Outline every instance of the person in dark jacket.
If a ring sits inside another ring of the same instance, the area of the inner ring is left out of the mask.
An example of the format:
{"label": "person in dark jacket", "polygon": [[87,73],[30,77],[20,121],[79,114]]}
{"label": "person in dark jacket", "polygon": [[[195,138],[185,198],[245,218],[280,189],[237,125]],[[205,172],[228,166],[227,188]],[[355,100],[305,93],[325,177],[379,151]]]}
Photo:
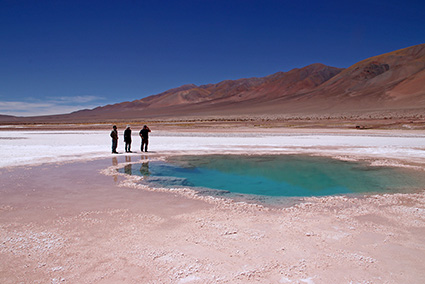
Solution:
{"label": "person in dark jacket", "polygon": [[130,153],[132,153],[131,148],[131,141],[132,143],[131,133],[132,131],[129,125],[127,125],[127,127],[124,132],[125,151],[125,152]]}
{"label": "person in dark jacket", "polygon": [[112,139],[112,153],[113,153],[117,154],[118,152],[116,151],[118,143],[118,134],[116,124],[115,126],[114,124],[113,129],[110,134],[110,135]]}
{"label": "person in dark jacket", "polygon": [[142,153],[144,148],[145,152],[148,152],[148,135],[149,137],[148,133],[151,132],[151,131],[147,125],[144,125],[142,130],[139,133],[140,136],[142,140],[141,143],[141,149]]}

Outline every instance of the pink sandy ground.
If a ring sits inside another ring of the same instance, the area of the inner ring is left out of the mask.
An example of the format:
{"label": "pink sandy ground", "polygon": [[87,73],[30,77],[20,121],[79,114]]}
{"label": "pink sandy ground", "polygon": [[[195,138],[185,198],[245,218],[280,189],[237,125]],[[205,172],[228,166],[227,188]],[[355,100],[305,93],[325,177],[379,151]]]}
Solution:
{"label": "pink sandy ground", "polygon": [[[358,198],[337,197],[307,198],[294,205],[277,208],[198,196],[189,191],[157,191],[135,185],[135,177],[126,177],[115,172],[115,167],[125,164],[125,155],[95,160],[0,169],[0,283],[423,283],[425,276],[425,191],[410,194],[376,195]],[[143,160],[146,156],[138,154],[132,156],[133,163]]]}

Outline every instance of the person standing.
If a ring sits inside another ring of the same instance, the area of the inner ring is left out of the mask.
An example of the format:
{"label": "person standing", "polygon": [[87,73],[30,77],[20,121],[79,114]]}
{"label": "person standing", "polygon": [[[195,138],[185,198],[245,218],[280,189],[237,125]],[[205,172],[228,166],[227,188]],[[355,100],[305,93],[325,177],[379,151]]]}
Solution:
{"label": "person standing", "polygon": [[141,149],[142,153],[144,148],[145,152],[148,152],[148,135],[149,137],[148,133],[151,132],[151,131],[147,125],[144,125],[142,130],[139,133],[140,136],[142,140],[141,143]]}
{"label": "person standing", "polygon": [[129,125],[127,125],[127,127],[124,132],[125,151],[125,152],[129,153],[133,152],[131,150],[131,141],[132,143],[131,133],[132,131]]}
{"label": "person standing", "polygon": [[116,124],[115,126],[114,124],[113,129],[110,134],[110,135],[112,139],[112,153],[113,153],[117,154],[118,152],[116,151],[118,143],[118,134]]}

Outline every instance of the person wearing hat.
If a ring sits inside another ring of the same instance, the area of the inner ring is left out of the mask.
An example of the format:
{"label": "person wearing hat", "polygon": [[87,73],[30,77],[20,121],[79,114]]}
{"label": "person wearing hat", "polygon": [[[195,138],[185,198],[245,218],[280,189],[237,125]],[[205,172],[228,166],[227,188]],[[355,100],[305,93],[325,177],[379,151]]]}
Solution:
{"label": "person wearing hat", "polygon": [[127,126],[124,132],[125,151],[125,152],[130,153],[132,153],[131,148],[131,144],[132,140],[131,135],[132,129],[131,131],[130,125],[127,125]]}
{"label": "person wearing hat", "polygon": [[118,154],[118,152],[116,151],[118,143],[118,134],[116,124],[115,126],[114,124],[113,129],[110,134],[110,135],[112,139],[112,153],[114,154]]}
{"label": "person wearing hat", "polygon": [[147,125],[144,125],[142,130],[139,133],[140,136],[142,140],[141,143],[141,151],[145,150],[145,152],[148,152],[148,133],[151,132],[151,131]]}

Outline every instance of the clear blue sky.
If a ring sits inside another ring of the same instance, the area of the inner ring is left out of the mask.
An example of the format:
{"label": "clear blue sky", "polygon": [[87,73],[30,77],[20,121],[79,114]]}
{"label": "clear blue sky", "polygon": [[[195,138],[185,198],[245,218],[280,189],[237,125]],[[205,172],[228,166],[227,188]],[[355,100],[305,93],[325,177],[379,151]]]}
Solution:
{"label": "clear blue sky", "polygon": [[121,1],[36,0],[32,1],[0,0],[0,113],[21,116],[70,112],[79,109],[138,99],[189,83],[200,84],[216,83],[223,80],[265,76],[280,71],[287,71],[314,63],[320,63],[337,67],[348,67],[362,59],[425,42],[425,1],[370,1],[353,1],[257,0],[229,0]]}

